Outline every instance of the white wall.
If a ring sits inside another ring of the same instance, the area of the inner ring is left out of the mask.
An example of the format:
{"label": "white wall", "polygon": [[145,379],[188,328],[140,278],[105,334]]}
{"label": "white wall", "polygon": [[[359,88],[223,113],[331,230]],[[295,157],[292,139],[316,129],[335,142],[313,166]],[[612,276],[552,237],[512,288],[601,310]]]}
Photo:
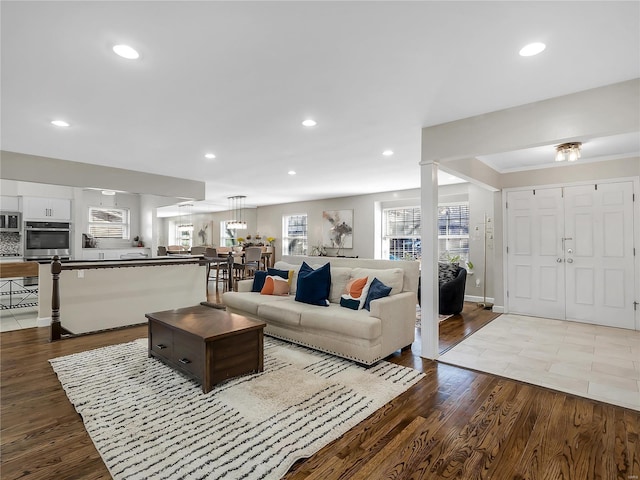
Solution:
{"label": "white wall", "polygon": [[[322,211],[353,209],[353,249],[341,249],[340,255],[351,256],[358,256],[362,258],[380,258],[376,253],[376,228],[376,219],[380,214],[380,205],[400,204],[407,205],[419,205],[420,190],[416,189],[386,192],[372,194],[328,199],[266,206],[257,208],[258,229],[261,234],[276,237],[276,261],[282,257],[282,219],[283,215],[308,214],[308,243],[309,249],[322,243]],[[330,249],[328,254],[335,254],[336,249]]]}

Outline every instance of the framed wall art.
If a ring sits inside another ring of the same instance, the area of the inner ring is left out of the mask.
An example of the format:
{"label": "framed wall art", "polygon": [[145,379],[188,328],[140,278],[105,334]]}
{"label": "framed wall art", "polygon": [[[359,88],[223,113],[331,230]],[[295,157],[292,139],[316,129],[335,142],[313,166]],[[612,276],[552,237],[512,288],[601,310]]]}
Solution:
{"label": "framed wall art", "polygon": [[332,210],[328,211],[323,211],[322,232],[323,245],[330,248],[336,248],[339,250],[343,248],[353,248],[353,210]]}

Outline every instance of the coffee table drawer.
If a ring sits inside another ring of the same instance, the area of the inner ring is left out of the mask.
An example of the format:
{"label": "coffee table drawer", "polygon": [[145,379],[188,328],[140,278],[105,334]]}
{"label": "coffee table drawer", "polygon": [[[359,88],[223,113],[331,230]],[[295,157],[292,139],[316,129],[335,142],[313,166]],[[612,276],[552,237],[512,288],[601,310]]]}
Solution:
{"label": "coffee table drawer", "polygon": [[201,382],[203,378],[204,360],[204,352],[205,344],[202,340],[195,337],[174,332],[173,342],[173,359],[174,363],[186,372],[196,377]]}
{"label": "coffee table drawer", "polygon": [[149,344],[151,351],[169,360],[173,359],[173,330],[163,325],[156,322],[149,331]]}

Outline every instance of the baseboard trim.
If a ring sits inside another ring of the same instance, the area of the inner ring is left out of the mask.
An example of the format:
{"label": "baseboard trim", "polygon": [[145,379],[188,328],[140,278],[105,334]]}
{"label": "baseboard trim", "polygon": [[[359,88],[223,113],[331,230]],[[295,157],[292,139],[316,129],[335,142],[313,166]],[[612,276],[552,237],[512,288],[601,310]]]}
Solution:
{"label": "baseboard trim", "polygon": [[505,309],[504,306],[498,306],[494,305],[492,309],[493,312],[498,313],[505,313]]}
{"label": "baseboard trim", "polygon": [[44,318],[38,317],[36,322],[36,326],[39,327],[49,327],[51,324],[51,317],[46,317]]}
{"label": "baseboard trim", "polygon": [[[465,301],[470,302],[474,302],[476,303],[485,301],[484,297],[474,296],[469,296],[465,295],[464,300]],[[488,303],[494,303],[494,299],[487,296],[486,301]]]}

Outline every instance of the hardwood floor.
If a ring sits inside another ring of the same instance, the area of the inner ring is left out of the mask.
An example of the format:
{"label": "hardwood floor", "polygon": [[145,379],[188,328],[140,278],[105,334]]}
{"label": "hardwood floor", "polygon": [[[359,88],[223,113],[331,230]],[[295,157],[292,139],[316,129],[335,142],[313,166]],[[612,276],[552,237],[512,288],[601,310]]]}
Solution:
{"label": "hardwood floor", "polygon": [[[408,350],[389,357],[392,362],[417,368],[425,373],[424,379],[346,434],[308,459],[298,462],[284,478],[291,479],[509,479],[637,479],[640,474],[640,413],[514,381],[425,360]],[[109,479],[109,474],[47,361],[54,357],[146,337],[146,327],[134,327],[49,343],[47,329],[32,328],[0,334],[1,358],[0,417],[1,479]],[[447,320],[441,327],[441,349],[496,316],[469,303],[460,317]],[[209,301],[219,301],[214,292]]]}

